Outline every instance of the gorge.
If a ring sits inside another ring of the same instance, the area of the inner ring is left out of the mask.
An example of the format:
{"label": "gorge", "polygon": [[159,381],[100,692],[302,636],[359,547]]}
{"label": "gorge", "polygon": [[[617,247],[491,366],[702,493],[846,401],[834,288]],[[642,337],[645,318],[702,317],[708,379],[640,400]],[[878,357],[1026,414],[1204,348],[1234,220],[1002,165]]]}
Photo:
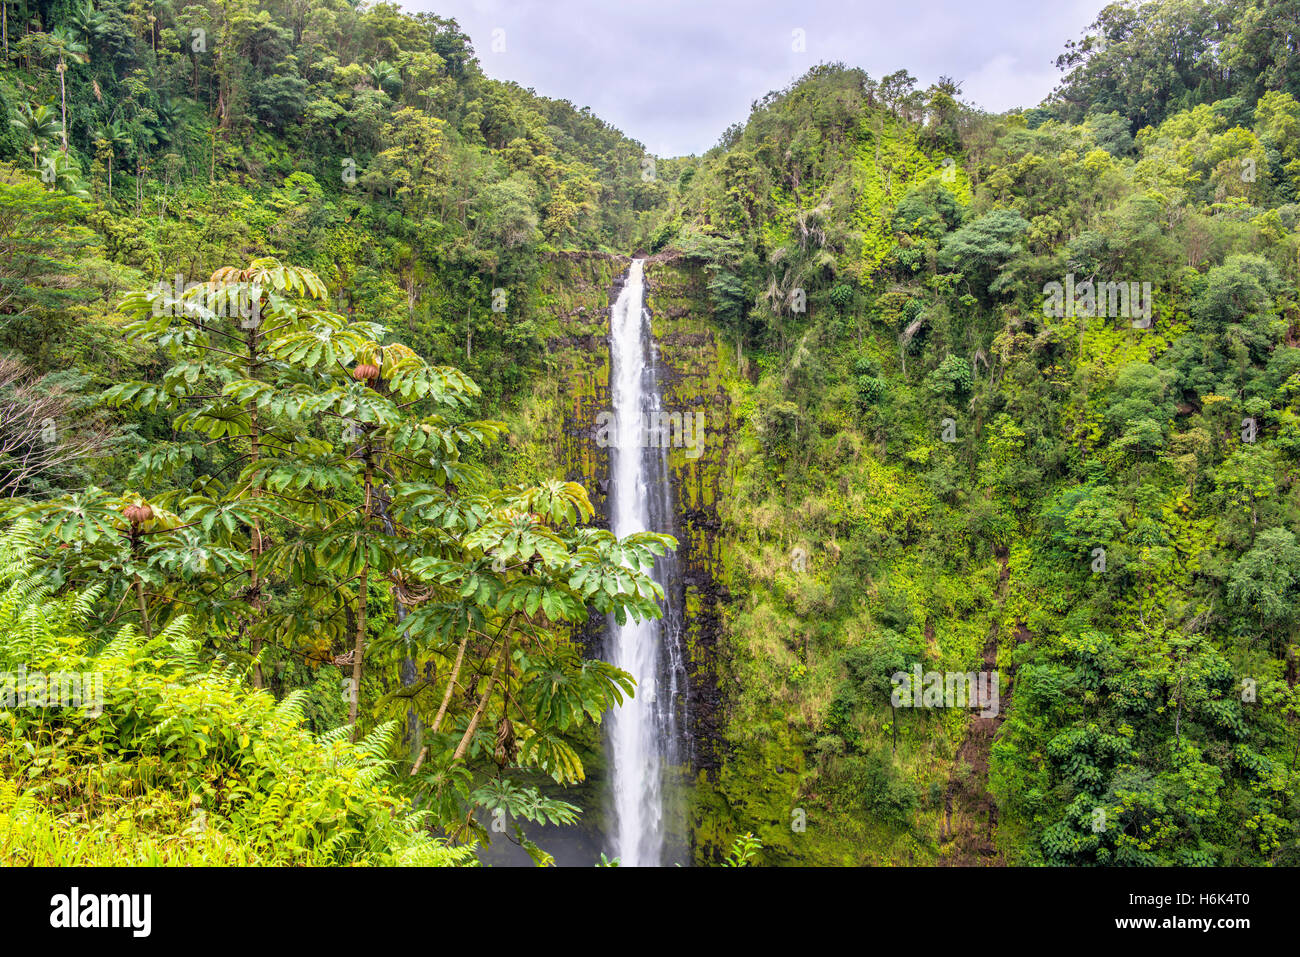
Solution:
{"label": "gorge", "polygon": [[[699,155],[657,156],[592,111],[491,76],[455,20],[379,4],[318,0],[164,5],[36,0],[0,48],[0,482],[0,671],[105,673],[102,723],[29,708],[7,713],[0,741],[0,859],[324,864],[1265,865],[1300,862],[1300,134],[1293,0],[1235,0],[1111,5],[1061,57],[1061,96],[994,115],[963,99],[961,82],[810,60]],[[904,675],[933,676],[933,694],[894,698]]]}

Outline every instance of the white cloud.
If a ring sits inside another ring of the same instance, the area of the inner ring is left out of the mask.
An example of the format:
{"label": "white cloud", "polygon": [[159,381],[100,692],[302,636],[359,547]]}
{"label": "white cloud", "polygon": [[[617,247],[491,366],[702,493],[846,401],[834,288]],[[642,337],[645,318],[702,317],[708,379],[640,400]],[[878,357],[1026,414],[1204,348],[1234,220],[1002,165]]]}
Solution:
{"label": "white cloud", "polygon": [[[746,119],[751,103],[772,90],[784,88],[817,62],[836,61],[863,68],[875,78],[906,67],[924,87],[944,74],[963,82],[963,97],[993,111],[1038,104],[1054,88],[1059,76],[1052,64],[1067,39],[1076,38],[1106,0],[985,0],[921,0],[857,3],[809,0],[794,4],[746,0],[665,0],[659,3],[608,3],[603,0],[549,0],[543,3],[494,0],[411,0],[406,7],[454,18],[470,36],[486,73],[586,107],[658,153],[703,152],[729,124]],[[506,53],[491,53],[492,30],[506,30]],[[806,31],[806,53],[791,50],[791,32],[797,28]]]}
{"label": "white cloud", "polygon": [[1025,107],[1035,105],[1048,95],[1058,82],[1060,74],[1053,66],[1035,70],[1028,67],[1011,54],[998,54],[965,79],[963,90],[963,98],[988,111],[1001,112],[1020,106]]}

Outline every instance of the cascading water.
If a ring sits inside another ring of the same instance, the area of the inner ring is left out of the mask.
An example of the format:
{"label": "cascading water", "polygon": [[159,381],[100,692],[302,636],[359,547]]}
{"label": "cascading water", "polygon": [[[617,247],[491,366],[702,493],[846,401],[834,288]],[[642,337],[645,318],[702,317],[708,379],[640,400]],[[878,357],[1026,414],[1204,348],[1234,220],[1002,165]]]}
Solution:
{"label": "cascading water", "polygon": [[[681,615],[676,557],[668,554],[656,562],[655,577],[665,592],[662,619],[608,625],[607,654],[611,663],[635,676],[637,693],[612,712],[609,728],[612,850],[623,866],[657,866],[677,855],[677,822],[668,820],[673,803],[667,787],[671,772],[685,756],[678,736],[687,689],[681,651]],[[655,431],[664,421],[656,352],[644,304],[643,260],[634,260],[611,312],[611,390],[614,416],[610,454],[610,527],[618,538],[640,531],[672,532],[672,489],[669,477],[666,433]]]}

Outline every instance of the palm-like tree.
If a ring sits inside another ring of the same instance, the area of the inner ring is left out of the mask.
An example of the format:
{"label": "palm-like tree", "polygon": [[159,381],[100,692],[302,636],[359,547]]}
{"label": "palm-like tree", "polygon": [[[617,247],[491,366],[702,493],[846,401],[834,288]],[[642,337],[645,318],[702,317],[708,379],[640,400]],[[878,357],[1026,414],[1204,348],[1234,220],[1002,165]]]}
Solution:
{"label": "palm-like tree", "polygon": [[62,150],[66,155],[68,147],[66,111],[66,90],[65,77],[68,59],[79,63],[88,62],[87,47],[71,29],[60,26],[44,36],[42,44],[44,54],[58,57],[58,63],[56,67],[60,81],[61,106],[63,126],[62,133]]}
{"label": "palm-like tree", "polygon": [[160,91],[154,109],[140,117],[140,122],[149,137],[154,140],[155,144],[171,142],[173,133],[179,121],[179,112],[175,103],[166,91]]}
{"label": "palm-like tree", "polygon": [[41,141],[51,137],[59,130],[58,120],[50,107],[45,105],[34,107],[25,103],[20,103],[16,112],[11,119],[11,125],[27,134],[32,140],[31,150],[33,154],[34,168],[39,168],[38,159]]}
{"label": "palm-like tree", "polygon": [[113,164],[116,153],[119,149],[124,149],[131,145],[131,139],[124,127],[115,118],[104,123],[94,131],[94,140],[107,144],[108,172],[108,192],[111,197]]}
{"label": "palm-like tree", "polygon": [[60,188],[69,193],[87,199],[88,193],[81,179],[80,171],[66,154],[57,152],[45,158],[41,172],[41,178],[53,188]]}
{"label": "palm-like tree", "polygon": [[104,21],[104,15],[95,10],[93,0],[84,0],[83,4],[73,6],[68,15],[68,20],[72,31],[83,43],[88,45],[101,25]]}
{"label": "palm-like tree", "polygon": [[377,90],[386,92],[385,87],[395,84],[400,84],[400,78],[397,68],[387,60],[380,60],[370,66],[368,70],[369,75]]}

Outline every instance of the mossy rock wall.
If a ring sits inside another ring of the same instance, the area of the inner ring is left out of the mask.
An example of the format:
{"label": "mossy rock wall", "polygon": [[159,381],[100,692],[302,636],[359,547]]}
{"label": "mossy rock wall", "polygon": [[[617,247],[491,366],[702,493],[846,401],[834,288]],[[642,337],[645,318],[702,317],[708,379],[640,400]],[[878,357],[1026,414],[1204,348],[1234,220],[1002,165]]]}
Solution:
{"label": "mossy rock wall", "polygon": [[596,416],[610,406],[609,316],[630,259],[597,253],[556,253],[551,262],[542,306],[555,321],[554,332],[547,338],[548,363],[555,379],[558,418],[555,453],[560,474],[565,480],[578,482],[586,488],[597,514],[596,522],[608,528],[609,454],[596,443]]}
{"label": "mossy rock wall", "polygon": [[668,412],[703,416],[703,440],[696,448],[670,447],[669,463],[676,508],[674,533],[678,539],[690,703],[688,730],[691,739],[694,770],[712,776],[721,765],[720,738],[723,711],[718,679],[723,637],[722,607],[729,597],[721,581],[723,554],[719,504],[726,493],[733,431],[732,398],[725,384],[729,373],[725,363],[730,355],[714,327],[703,270],[680,259],[651,259],[646,264],[647,306],[651,315],[652,333],[659,352],[664,409]]}

